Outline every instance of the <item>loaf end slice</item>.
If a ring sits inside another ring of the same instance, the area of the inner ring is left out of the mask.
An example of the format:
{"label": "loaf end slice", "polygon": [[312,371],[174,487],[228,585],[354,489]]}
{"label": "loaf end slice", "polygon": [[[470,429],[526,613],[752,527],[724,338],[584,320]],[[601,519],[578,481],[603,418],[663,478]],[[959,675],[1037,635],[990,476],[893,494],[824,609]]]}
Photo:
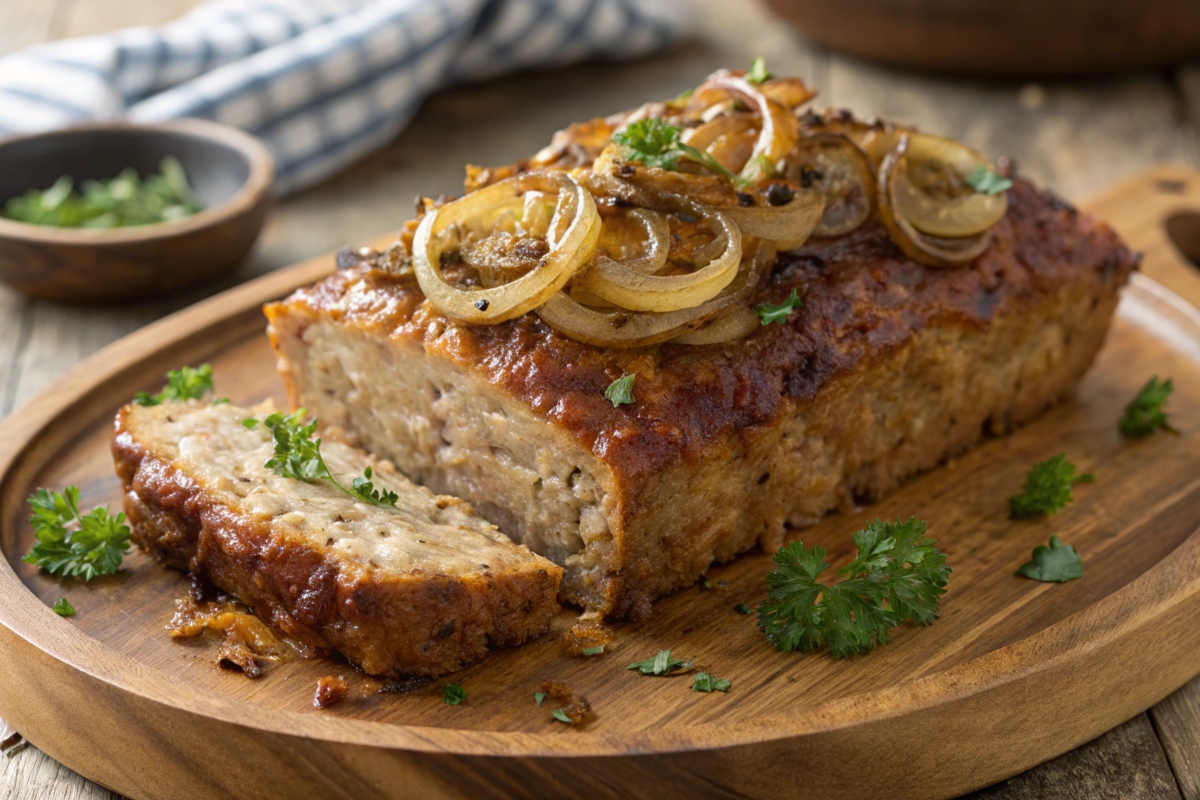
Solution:
{"label": "loaf end slice", "polygon": [[250,606],[270,626],[308,647],[337,649],[365,672],[376,675],[441,675],[484,656],[490,646],[517,645],[546,631],[556,611],[562,568],[511,541],[459,499],[438,495],[409,481],[389,466],[346,444],[326,439],[320,450],[332,474],[346,487],[370,465],[376,486],[397,493],[396,509],[378,507],[349,496],[326,481],[308,482],[282,477],[262,465],[274,454],[271,435],[261,423],[249,429],[241,423],[254,412],[227,404],[207,405],[193,401],[149,407],[127,406],[118,413],[113,451],[117,473],[123,482],[133,541],[162,562],[206,580]]}

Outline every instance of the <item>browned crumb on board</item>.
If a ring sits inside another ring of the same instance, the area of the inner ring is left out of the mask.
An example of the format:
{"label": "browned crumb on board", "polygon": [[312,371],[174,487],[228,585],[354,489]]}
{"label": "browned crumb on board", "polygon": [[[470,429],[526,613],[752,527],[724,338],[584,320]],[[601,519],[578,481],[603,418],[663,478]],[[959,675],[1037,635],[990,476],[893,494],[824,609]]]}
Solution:
{"label": "browned crumb on board", "polygon": [[574,625],[563,634],[562,639],[569,654],[574,656],[583,655],[585,650],[597,647],[606,647],[613,639],[613,631],[597,618],[590,618],[586,616],[580,618]]}
{"label": "browned crumb on board", "polygon": [[327,675],[318,679],[312,705],[320,710],[338,704],[349,695],[350,685],[344,678],[334,675]]}
{"label": "browned crumb on board", "polygon": [[542,681],[540,688],[550,699],[558,702],[560,711],[570,719],[570,724],[578,728],[584,726],[594,715],[586,698],[582,696],[576,696],[571,688],[564,682],[546,679]]}
{"label": "browned crumb on board", "polygon": [[261,677],[266,663],[279,661],[296,653],[295,648],[286,640],[278,638],[267,626],[247,609],[234,601],[221,599],[205,601],[198,601],[192,597],[176,599],[176,612],[166,627],[173,639],[195,638],[209,631],[224,635],[215,661],[223,668],[241,671],[248,679]]}

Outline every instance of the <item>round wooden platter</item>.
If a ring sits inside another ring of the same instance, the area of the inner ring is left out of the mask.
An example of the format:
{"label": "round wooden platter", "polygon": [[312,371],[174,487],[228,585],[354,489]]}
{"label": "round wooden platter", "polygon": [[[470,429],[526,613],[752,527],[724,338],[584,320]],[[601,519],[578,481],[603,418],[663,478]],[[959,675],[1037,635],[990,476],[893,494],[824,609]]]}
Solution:
{"label": "round wooden platter", "polygon": [[[693,587],[666,598],[640,623],[618,625],[610,653],[586,658],[567,656],[557,636],[574,618],[564,609],[551,634],[520,648],[501,650],[447,680],[463,685],[469,699],[456,708],[442,703],[441,680],[392,694],[336,659],[273,663],[258,681],[214,666],[215,642],[173,642],[163,630],[187,581],[139,553],[130,554],[119,574],[86,584],[45,576],[19,560],[32,544],[25,499],[35,486],[80,485],[85,505],[122,502],[109,455],[112,413],[138,389],[154,389],[169,368],[208,361],[214,366],[218,393],[240,403],[283,397],[258,306],[331,270],[328,256],[260,279],[143,329],[88,360],[0,426],[0,715],[38,747],[88,777],[135,798],[609,796],[946,797],[989,784],[1067,751],[1150,706],[1200,670],[1200,313],[1142,275],[1127,290],[1108,342],[1073,398],[1012,435],[988,440],[967,454],[914,480],[874,506],[836,515],[795,535],[827,548],[836,567],[850,558],[850,534],[870,519],[916,516],[926,520],[954,569],[938,622],[927,628],[901,626],[888,646],[848,659],[776,652],[735,605],[761,601],[770,558],[754,553],[710,572],[711,589]],[[1007,503],[1032,464],[1061,451],[1096,477],[1060,515],[1031,523],[1008,520]],[[1115,428],[1123,407],[1149,375],[1174,378],[1171,418],[1182,432],[1129,442]],[[1061,586],[1021,579],[1016,570],[1052,533],[1079,548],[1088,574]],[[694,694],[690,677],[643,677],[624,667],[666,648],[733,682],[729,693]],[[533,698],[543,678],[563,680],[591,701],[596,718],[580,731],[556,721]],[[1182,268],[1177,253],[1161,243],[1161,214],[1137,229],[1150,272]],[[333,673],[351,680],[353,697],[323,712],[310,705],[317,677]],[[1145,214],[1148,201],[1125,189],[1109,212]],[[78,615],[61,619],[48,606],[65,595]]]}

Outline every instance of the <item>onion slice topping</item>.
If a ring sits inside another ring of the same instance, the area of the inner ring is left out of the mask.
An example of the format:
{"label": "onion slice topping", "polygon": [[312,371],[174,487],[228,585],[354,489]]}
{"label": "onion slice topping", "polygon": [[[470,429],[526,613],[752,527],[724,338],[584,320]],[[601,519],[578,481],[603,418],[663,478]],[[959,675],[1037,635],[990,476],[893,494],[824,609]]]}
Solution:
{"label": "onion slice topping", "polygon": [[[590,193],[565,171],[540,170],[520,174],[477,190],[427,214],[418,227],[413,239],[413,268],[422,291],[433,306],[448,317],[472,324],[493,324],[517,317],[541,305],[558,292],[589,258],[597,242],[601,228],[598,210]],[[548,226],[547,241],[551,248],[532,270],[515,280],[490,288],[460,287],[447,282],[441,271],[441,256],[454,245],[453,237],[444,235],[451,226],[471,231],[481,218],[494,217],[494,209],[511,207],[520,194],[530,191],[542,191],[558,195],[555,212]]]}
{"label": "onion slice topping", "polygon": [[707,222],[723,245],[719,254],[704,266],[688,274],[661,276],[648,274],[607,258],[598,258],[579,280],[580,285],[594,295],[623,308],[634,311],[670,312],[696,307],[715,297],[735,278],[742,255],[742,240],[740,231],[726,215],[709,207],[681,199],[681,209]]}
{"label": "onion slice topping", "polygon": [[902,163],[908,143],[908,136],[903,136],[898,147],[884,158],[879,171],[878,196],[881,220],[895,243],[913,260],[933,267],[952,267],[972,261],[986,251],[992,241],[992,230],[988,229],[974,236],[951,238],[934,236],[920,231],[907,219],[898,213],[895,205],[893,187],[897,167]]}
{"label": "onion slice topping", "polygon": [[934,135],[914,133],[908,135],[906,149],[892,169],[890,194],[895,213],[923,233],[942,238],[972,237],[985,232],[1001,220],[1007,211],[1007,199],[1004,193],[992,195],[975,191],[964,179],[979,167],[990,168],[988,162],[978,153],[953,140]]}

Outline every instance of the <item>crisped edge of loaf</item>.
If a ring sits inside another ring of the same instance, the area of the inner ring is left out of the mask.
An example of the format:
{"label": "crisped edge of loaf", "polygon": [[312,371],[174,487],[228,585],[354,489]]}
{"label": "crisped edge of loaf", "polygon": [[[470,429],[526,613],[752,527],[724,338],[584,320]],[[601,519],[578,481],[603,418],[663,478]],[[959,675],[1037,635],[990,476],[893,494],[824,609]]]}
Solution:
{"label": "crisped edge of loaf", "polygon": [[125,490],[125,507],[134,543],[166,565],[186,571],[237,597],[273,628],[311,648],[335,648],[368,674],[436,676],[457,670],[486,654],[490,645],[512,646],[545,632],[558,608],[556,597],[561,576],[535,563],[518,573],[491,573],[455,578],[420,572],[393,574],[357,564],[265,522],[245,519],[210,494],[182,469],[154,455],[125,429],[125,408],[117,416],[113,451],[116,468]]}

